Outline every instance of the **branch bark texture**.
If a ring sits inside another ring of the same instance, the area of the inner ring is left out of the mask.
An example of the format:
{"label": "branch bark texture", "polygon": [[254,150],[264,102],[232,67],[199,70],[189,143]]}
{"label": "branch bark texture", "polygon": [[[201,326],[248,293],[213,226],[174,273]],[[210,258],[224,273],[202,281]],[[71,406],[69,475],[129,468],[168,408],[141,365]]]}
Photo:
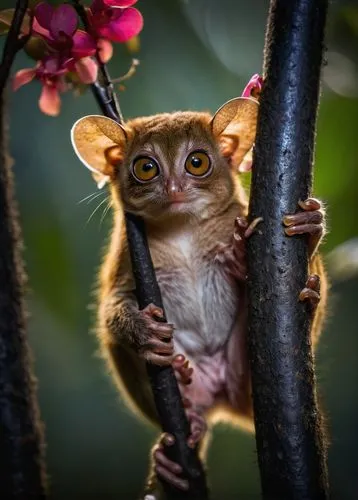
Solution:
{"label": "branch bark texture", "polygon": [[316,117],[319,95],[319,85],[327,4],[327,0],[271,0],[265,48],[265,81],[261,101],[254,159],[250,206],[250,219],[262,216],[264,220],[248,243],[249,285],[249,347],[252,378],[257,447],[263,496],[264,500],[323,500],[328,498],[326,455],[315,391],[315,379],[309,332],[310,328],[310,312],[306,304],[298,302],[298,296],[307,279],[307,246],[305,237],[285,237],[281,217],[297,211],[298,201],[308,198],[311,189]]}
{"label": "branch bark texture", "polygon": [[38,500],[46,498],[46,477],[44,459],[44,441],[36,395],[36,386],[32,371],[32,363],[25,328],[25,314],[23,298],[23,290],[25,278],[21,257],[22,244],[13,194],[12,177],[8,148],[5,105],[5,90],[12,64],[17,52],[23,45],[23,40],[19,38],[20,29],[27,7],[28,1],[19,0],[16,5],[14,19],[6,40],[0,71],[0,497],[5,499],[28,500]]}

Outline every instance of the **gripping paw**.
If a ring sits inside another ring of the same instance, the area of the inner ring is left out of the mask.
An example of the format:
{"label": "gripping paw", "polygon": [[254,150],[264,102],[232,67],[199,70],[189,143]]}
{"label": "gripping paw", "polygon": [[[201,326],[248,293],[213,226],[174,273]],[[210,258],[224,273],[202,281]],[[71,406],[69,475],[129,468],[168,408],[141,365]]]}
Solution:
{"label": "gripping paw", "polygon": [[249,224],[246,217],[238,217],[235,221],[235,227],[232,242],[227,245],[221,243],[218,245],[215,260],[223,264],[227,273],[239,281],[245,282],[247,278],[246,249],[246,240],[252,235],[257,224],[263,220],[261,217],[255,219]]}
{"label": "gripping paw", "polygon": [[138,348],[139,354],[151,363],[163,366],[170,365],[173,359],[174,346],[173,341],[173,334],[174,326],[168,323],[155,321],[154,317],[160,319],[164,317],[163,310],[155,305],[151,304],[144,309],[140,311],[140,313],[146,324],[147,330],[144,340]]}
{"label": "gripping paw", "polygon": [[189,484],[187,480],[181,477],[183,471],[181,466],[168,458],[165,453],[165,448],[173,445],[175,440],[171,434],[166,433],[162,435],[158,444],[154,449],[153,453],[154,469],[157,475],[163,480],[181,490],[185,491],[189,488]]}
{"label": "gripping paw", "polygon": [[314,274],[309,276],[307,280],[305,288],[301,291],[299,296],[299,300],[302,301],[308,300],[310,303],[312,308],[315,309],[320,301],[320,280],[319,276]]}
{"label": "gripping paw", "polygon": [[[165,454],[165,447],[170,446],[174,444],[174,437],[170,434],[164,433],[161,438],[153,453],[154,467],[157,475],[170,484],[184,491],[188,489],[189,485],[188,481],[181,477],[180,477],[183,471],[181,466],[168,458]],[[186,414],[190,424],[190,428],[191,432],[187,442],[190,447],[194,448],[201,440],[204,436],[207,430],[207,425],[204,417],[197,412],[191,409],[187,409]]]}
{"label": "gripping paw", "polygon": [[199,443],[204,436],[207,430],[207,425],[205,419],[198,411],[194,410],[189,394],[190,389],[189,387],[192,382],[193,368],[190,367],[189,362],[184,355],[180,354],[175,356],[172,364],[179,386],[182,397],[183,403],[190,426],[191,433],[188,439],[188,445],[191,447],[195,447],[197,443]]}
{"label": "gripping paw", "polygon": [[304,201],[299,201],[299,207],[304,211],[292,215],[288,215],[283,218],[283,223],[286,227],[284,232],[289,236],[301,234],[309,234],[309,255],[312,256],[316,250],[323,235],[324,231],[324,212],[322,209],[321,204],[317,199],[309,198]]}
{"label": "gripping paw", "polygon": [[179,354],[174,357],[172,365],[174,370],[177,377],[178,383],[185,386],[190,384],[192,380],[193,369],[189,365],[189,359],[188,361],[183,354]]}

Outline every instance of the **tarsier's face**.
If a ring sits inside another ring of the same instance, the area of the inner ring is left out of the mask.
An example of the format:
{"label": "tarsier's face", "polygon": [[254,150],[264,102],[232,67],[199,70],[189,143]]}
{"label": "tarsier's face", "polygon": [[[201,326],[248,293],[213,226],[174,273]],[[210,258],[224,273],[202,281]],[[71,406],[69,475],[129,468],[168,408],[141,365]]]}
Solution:
{"label": "tarsier's face", "polygon": [[109,181],[115,205],[123,201],[124,209],[152,220],[182,216],[206,217],[226,207],[234,196],[233,167],[238,167],[247,153],[251,148],[255,137],[258,103],[254,99],[244,98],[236,98],[223,105],[213,117],[206,113],[190,112],[181,112],[134,119],[122,126],[110,119],[100,116],[87,116],[76,122],[72,130],[72,141],[76,152],[82,161],[93,173],[100,188]]}
{"label": "tarsier's face", "polygon": [[230,170],[227,161],[221,154],[209,127],[211,117],[207,114],[195,113],[176,113],[169,115],[158,115],[152,118],[142,118],[128,123],[129,137],[128,148],[118,171],[124,204],[126,209],[148,218],[160,218],[186,214],[200,217],[219,203],[223,204],[231,199],[234,193]]}

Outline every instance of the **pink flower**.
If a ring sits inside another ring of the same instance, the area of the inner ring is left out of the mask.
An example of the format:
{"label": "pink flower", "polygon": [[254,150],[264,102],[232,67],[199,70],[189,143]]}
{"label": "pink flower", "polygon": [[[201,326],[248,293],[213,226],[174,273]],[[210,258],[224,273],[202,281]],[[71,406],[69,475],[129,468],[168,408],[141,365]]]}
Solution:
{"label": "pink flower", "polygon": [[36,67],[31,69],[23,69],[16,73],[13,83],[13,89],[15,90],[35,79],[41,82],[42,89],[39,101],[39,106],[42,112],[51,116],[59,115],[61,105],[60,92],[64,92],[68,86],[64,76],[70,72],[76,73],[82,83],[93,83],[97,77],[98,67],[96,62],[90,57],[96,53],[96,42],[88,33],[77,30],[78,20],[76,11],[69,5],[65,4],[56,8],[46,3],[40,3],[35,7],[33,26],[33,33],[46,41],[47,48],[45,57],[37,63]]}
{"label": "pink flower", "polygon": [[139,33],[143,27],[143,19],[141,14],[137,9],[130,7],[138,0],[93,0],[88,12],[88,16],[93,34],[97,38],[106,39],[115,42],[125,42]]}
{"label": "pink flower", "polygon": [[58,59],[56,58],[47,57],[43,60],[38,62],[35,68],[25,69],[18,71],[15,76],[13,82],[13,90],[15,91],[19,88],[35,79],[39,80],[43,86],[39,101],[39,106],[42,112],[51,116],[55,116],[59,115],[61,102],[59,93],[64,91],[66,87],[64,76],[68,70],[58,66]]}
{"label": "pink flower", "polygon": [[42,89],[39,101],[40,110],[44,113],[51,116],[59,116],[61,104],[60,92],[64,92],[68,87],[64,76],[70,71],[75,71],[83,83],[93,83],[93,73],[97,74],[97,66],[95,62],[88,57],[75,62],[73,59],[65,62],[62,66],[59,59],[56,54],[54,55],[45,57],[43,60],[39,61],[35,67],[18,71],[14,77],[12,86],[14,91],[35,79],[42,83]]}
{"label": "pink flower", "polygon": [[255,97],[257,98],[260,93],[262,89],[263,83],[263,78],[258,74],[254,74],[249,81],[244,90],[242,94],[242,97]]}
{"label": "pink flower", "polygon": [[96,41],[87,33],[77,29],[78,21],[77,13],[73,7],[67,4],[63,4],[56,8],[46,3],[41,3],[36,6],[34,16],[33,31],[45,39],[49,47],[50,52],[55,51],[61,60],[75,61],[89,56],[93,56],[96,52]]}

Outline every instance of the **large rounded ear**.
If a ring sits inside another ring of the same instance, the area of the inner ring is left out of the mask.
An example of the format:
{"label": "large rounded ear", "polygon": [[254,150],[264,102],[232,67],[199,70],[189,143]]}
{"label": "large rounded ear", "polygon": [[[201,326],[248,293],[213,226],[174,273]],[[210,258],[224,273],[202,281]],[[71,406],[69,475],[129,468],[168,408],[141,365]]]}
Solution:
{"label": "large rounded ear", "polygon": [[[216,112],[211,121],[211,127],[213,135],[217,140],[221,151],[224,157],[226,157],[231,165],[240,171],[247,170],[247,161],[255,139],[259,104],[255,99],[239,97],[231,100],[226,103]],[[240,168],[240,165],[245,163],[245,168]]]}
{"label": "large rounded ear", "polygon": [[98,115],[91,115],[79,119],[73,126],[71,130],[71,139],[73,147],[78,157],[91,172],[99,188],[102,188],[105,184],[116,176],[118,164],[120,163],[124,156],[123,152],[126,144],[127,135],[125,129],[112,119]]}

